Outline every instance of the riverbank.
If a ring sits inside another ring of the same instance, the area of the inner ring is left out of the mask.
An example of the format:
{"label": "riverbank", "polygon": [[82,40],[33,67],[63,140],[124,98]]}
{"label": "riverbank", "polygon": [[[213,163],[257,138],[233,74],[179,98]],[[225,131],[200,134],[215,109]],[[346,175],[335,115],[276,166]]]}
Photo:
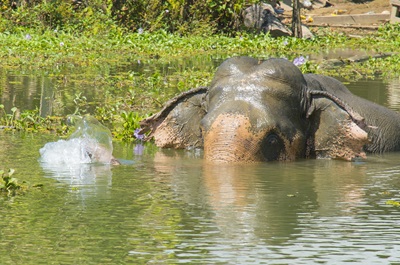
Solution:
{"label": "riverbank", "polygon": [[[152,32],[138,32],[130,33],[117,30],[111,31],[104,35],[92,36],[78,35],[55,30],[51,31],[40,32],[27,28],[21,28],[17,33],[0,32],[0,41],[2,45],[0,52],[1,61],[0,66],[5,69],[27,69],[31,71],[39,71],[43,70],[56,73],[66,68],[87,68],[105,65],[126,65],[133,61],[142,60],[157,62],[167,62],[174,58],[216,54],[228,57],[238,55],[246,55],[264,58],[272,55],[276,55],[292,60],[300,55],[305,56],[341,48],[367,51],[372,54],[379,53],[395,53],[400,42],[399,25],[386,24],[362,38],[356,38],[326,27],[315,28],[315,38],[308,40],[298,39],[289,37],[273,38],[266,34],[252,34],[238,31],[237,36],[216,35],[204,36],[200,35],[186,36],[168,33],[164,31]],[[316,66],[311,69],[301,69],[305,71],[324,71]],[[396,74],[396,71],[385,68],[387,74]]]}

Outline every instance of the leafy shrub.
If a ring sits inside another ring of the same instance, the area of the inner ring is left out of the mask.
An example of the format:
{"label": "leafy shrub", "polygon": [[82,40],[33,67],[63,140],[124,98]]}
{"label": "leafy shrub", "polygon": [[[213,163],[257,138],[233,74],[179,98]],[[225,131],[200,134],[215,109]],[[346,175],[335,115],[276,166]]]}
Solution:
{"label": "leafy shrub", "polygon": [[91,5],[86,6],[78,5],[76,1],[54,0],[52,1],[34,1],[30,2],[21,1],[17,7],[13,8],[6,5],[4,1],[1,2],[3,9],[0,25],[0,29],[6,30],[11,33],[20,31],[21,28],[32,28],[44,32],[47,30],[62,30],[68,32],[91,34],[107,33],[116,27],[112,19],[111,12],[111,6],[107,6],[107,1],[91,1]]}
{"label": "leafy shrub", "polygon": [[47,29],[89,34],[98,34],[114,30],[119,26],[130,31],[141,31],[145,30],[151,32],[162,29],[171,32],[177,32],[181,34],[193,34],[206,35],[217,31],[222,32],[230,32],[237,29],[241,11],[244,7],[258,1],[250,0],[208,0],[204,1],[184,0],[105,0],[83,1],[76,0],[72,1],[62,0],[44,1],[40,0],[30,1],[15,1],[11,2],[0,0],[2,15],[0,19],[0,29],[15,32],[20,27],[26,27],[37,28],[43,31]]}

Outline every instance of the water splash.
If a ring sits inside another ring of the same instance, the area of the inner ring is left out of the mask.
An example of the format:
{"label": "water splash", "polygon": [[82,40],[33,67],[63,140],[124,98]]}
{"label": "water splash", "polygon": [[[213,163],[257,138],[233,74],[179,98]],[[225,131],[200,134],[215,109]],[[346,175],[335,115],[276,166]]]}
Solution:
{"label": "water splash", "polygon": [[62,164],[69,165],[77,164],[98,163],[108,164],[116,162],[112,155],[113,150],[111,133],[108,128],[107,128],[94,118],[90,116],[86,116],[82,118],[74,116],[73,119],[76,126],[76,131],[72,134],[68,140],[60,140],[56,142],[47,143],[44,147],[39,150],[41,156],[40,161],[43,163],[62,165]]}

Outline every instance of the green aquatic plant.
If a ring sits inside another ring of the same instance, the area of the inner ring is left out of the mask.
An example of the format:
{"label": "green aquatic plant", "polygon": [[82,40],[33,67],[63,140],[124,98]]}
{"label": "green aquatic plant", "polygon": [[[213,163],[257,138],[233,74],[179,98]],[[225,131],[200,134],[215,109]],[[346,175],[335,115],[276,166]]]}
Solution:
{"label": "green aquatic plant", "polygon": [[19,184],[17,179],[13,177],[12,177],[15,171],[14,169],[9,169],[8,172],[3,171],[5,170],[0,170],[0,192],[5,194],[8,196],[15,196],[18,192],[22,192],[26,187],[23,185]]}
{"label": "green aquatic plant", "polygon": [[137,129],[141,128],[140,127],[140,121],[146,117],[144,116],[143,116],[136,112],[128,112],[124,111],[119,115],[122,119],[122,127],[113,131],[114,137],[117,139],[125,141],[132,141],[138,138]]}
{"label": "green aquatic plant", "polygon": [[20,194],[24,194],[28,189],[35,188],[42,188],[44,184],[37,184],[31,185],[28,183],[24,181],[20,182],[17,178],[13,177],[15,172],[15,170],[11,168],[6,172],[5,170],[1,169],[0,170],[0,195],[4,195],[8,197],[12,197]]}
{"label": "green aquatic plant", "polygon": [[3,126],[4,129],[11,129],[15,127],[16,113],[18,109],[15,107],[11,108],[11,114],[8,114],[5,110],[5,108],[3,104],[0,104],[0,110],[2,110],[2,114],[0,117],[0,121]]}
{"label": "green aquatic plant", "polygon": [[82,93],[79,93],[75,94],[75,99],[74,97],[73,101],[75,105],[75,110],[73,115],[83,115],[88,112],[87,111],[88,104],[86,96],[85,97]]}
{"label": "green aquatic plant", "polygon": [[319,73],[332,76],[334,77],[339,76],[345,79],[350,80],[367,79],[382,78],[387,79],[391,79],[399,77],[398,65],[400,64],[400,53],[394,53],[389,56],[384,57],[380,58],[370,58],[363,62],[355,63],[349,62],[340,65],[340,67],[321,68],[317,68],[315,72]]}
{"label": "green aquatic plant", "polygon": [[390,200],[386,201],[387,206],[388,205],[391,205],[396,207],[400,207],[400,202],[398,201],[393,200]]}
{"label": "green aquatic plant", "polygon": [[0,109],[3,109],[3,114],[0,118],[0,129],[7,131],[14,130],[28,132],[56,132],[60,134],[64,134],[69,130],[64,121],[66,118],[58,116],[50,116],[42,117],[39,112],[39,109],[31,110],[25,110],[21,112],[16,108],[14,106],[11,110],[11,114],[7,114],[4,109],[4,105],[0,105]]}
{"label": "green aquatic plant", "polygon": [[[29,69],[45,69],[51,73],[60,74],[60,70],[105,66],[110,67],[114,65],[128,65],[135,61],[141,60],[143,61],[150,60],[161,63],[167,63],[173,58],[178,58],[203,55],[247,55],[264,58],[274,56],[292,58],[300,54],[309,54],[315,52],[316,48],[320,49],[327,47],[331,49],[339,47],[359,48],[363,40],[352,40],[343,35],[332,34],[316,36],[313,40],[305,40],[287,37],[276,39],[267,34],[256,34],[240,32],[234,37],[223,35],[200,36],[194,35],[184,37],[178,34],[172,34],[162,30],[154,32],[134,33],[117,33],[112,35],[78,36],[65,31],[47,31],[36,33],[31,29],[22,30],[17,33],[4,32],[0,34],[0,41],[2,45],[0,56],[4,59],[1,64],[10,67],[18,67],[22,65]],[[378,42],[372,45],[362,44],[369,49],[381,48]],[[384,37],[380,44],[391,40]]]}

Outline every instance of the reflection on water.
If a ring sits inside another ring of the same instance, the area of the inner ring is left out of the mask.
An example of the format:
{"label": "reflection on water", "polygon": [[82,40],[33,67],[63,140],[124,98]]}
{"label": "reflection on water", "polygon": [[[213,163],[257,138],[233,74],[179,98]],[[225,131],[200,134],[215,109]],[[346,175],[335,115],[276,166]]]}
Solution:
{"label": "reflection on water", "polygon": [[400,79],[392,79],[386,83],[381,80],[360,80],[356,82],[344,83],[354,94],[367,99],[376,103],[387,107],[396,111],[400,111]]}
{"label": "reflection on water", "polygon": [[112,177],[111,166],[108,164],[76,164],[60,166],[61,165],[53,165],[46,163],[41,163],[45,176],[56,180],[61,183],[66,184],[76,192],[78,192],[84,197],[90,194],[94,196],[99,192],[105,192],[97,190],[107,189],[111,187],[112,183]]}
{"label": "reflection on water", "polygon": [[[191,205],[193,217],[193,228],[185,233],[191,239],[184,239],[184,245],[192,246],[193,252],[182,247],[174,250],[175,255],[181,254],[188,260],[199,260],[198,252],[208,253],[201,258],[212,263],[217,262],[239,264],[271,263],[280,262],[292,264],[305,264],[321,262],[335,263],[368,261],[372,264],[385,264],[389,261],[397,261],[400,257],[400,247],[395,242],[400,239],[398,221],[400,217],[398,210],[385,206],[385,199],[392,197],[399,198],[398,181],[395,194],[390,194],[384,185],[376,185],[375,173],[370,172],[376,162],[373,157],[370,168],[369,163],[347,163],[339,161],[327,161],[319,160],[290,163],[271,163],[258,165],[238,166],[214,165],[202,162],[198,167],[195,179],[202,184],[188,183],[192,177],[185,173],[194,163],[184,165],[181,158],[172,157],[167,161],[167,156],[156,154],[155,168],[161,168],[164,174],[169,167],[171,174],[170,180],[174,187],[185,187],[175,191],[186,205]],[[196,204],[200,213],[204,212],[204,206],[210,211],[206,215],[193,213]],[[386,171],[387,167],[383,166],[376,171]],[[400,172],[396,171],[394,178],[398,178]],[[396,163],[398,155],[394,158],[391,163]],[[200,224],[195,223],[200,216]],[[181,175],[176,171],[180,168]]]}
{"label": "reflection on water", "polygon": [[330,60],[347,59],[352,57],[356,57],[369,56],[371,53],[371,51],[361,50],[356,50],[348,48],[338,48],[334,49],[320,50],[319,53],[309,55],[309,59],[314,61],[321,62],[325,60]]}
{"label": "reflection on water", "polygon": [[[135,153],[136,145],[114,144],[115,156],[120,159],[133,160],[133,163],[114,167],[106,165],[86,165],[77,169],[44,167],[43,172],[37,164],[38,150],[44,141],[39,136],[27,139],[1,135],[5,142],[11,142],[14,149],[24,152],[27,145],[36,149],[36,155],[24,157],[25,163],[15,165],[16,172],[23,172],[27,166],[31,169],[30,174],[15,175],[20,179],[35,183],[40,179],[44,185],[43,191],[32,191],[11,201],[0,199],[1,230],[0,253],[3,264],[35,264],[39,261],[50,261],[58,263],[102,264],[123,263],[174,264],[178,263],[225,264],[308,264],[323,263],[334,264],[350,262],[361,264],[385,264],[400,261],[400,212],[398,208],[386,204],[387,199],[400,201],[400,167],[398,163],[400,154],[390,154],[382,156],[371,156],[367,161],[355,163],[325,160],[306,160],[289,163],[264,163],[248,165],[216,165],[203,160],[201,151],[159,150],[149,143],[141,147],[141,154]],[[13,161],[6,159],[6,168]],[[0,151],[0,159],[6,155]]]}
{"label": "reflection on water", "polygon": [[388,94],[388,106],[397,111],[399,111],[400,109],[400,79],[395,79],[393,80],[387,84]]}
{"label": "reflection on water", "polygon": [[[28,72],[24,71],[8,70],[0,68],[0,104],[5,105],[5,110],[9,113],[12,107],[16,107],[21,110],[33,110],[38,109],[41,116],[56,115],[66,115],[75,113],[77,107],[84,108],[87,113],[91,113],[95,110],[96,106],[102,106],[105,100],[104,81],[105,77],[114,77],[119,78],[124,76],[129,80],[128,73],[142,74],[149,78],[154,74],[163,78],[168,81],[163,89],[170,89],[178,94],[177,83],[181,80],[174,80],[171,75],[182,72],[199,70],[212,72],[222,61],[221,57],[217,55],[215,56],[192,56],[189,58],[181,58],[168,62],[160,63],[156,59],[146,60],[142,60],[138,59],[126,64],[111,68],[106,65],[98,68],[92,67],[88,67],[76,69],[52,69],[57,73],[51,74],[47,72]],[[122,88],[123,92],[132,88]],[[112,90],[108,86],[107,90]]]}

